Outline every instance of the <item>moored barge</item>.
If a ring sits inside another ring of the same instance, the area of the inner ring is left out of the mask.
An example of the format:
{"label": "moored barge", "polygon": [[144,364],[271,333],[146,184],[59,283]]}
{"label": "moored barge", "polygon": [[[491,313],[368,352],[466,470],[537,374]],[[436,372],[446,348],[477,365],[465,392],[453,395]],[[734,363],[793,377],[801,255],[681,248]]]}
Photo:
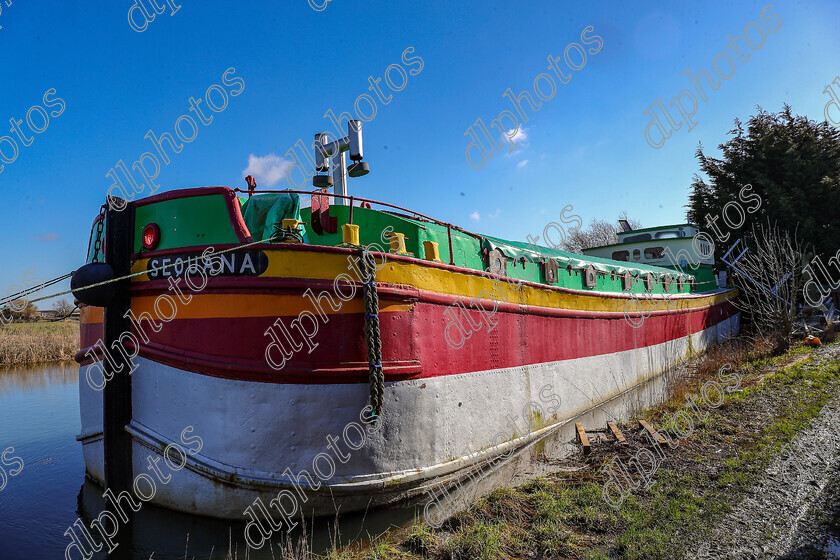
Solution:
{"label": "moored barge", "polygon": [[[130,464],[134,473],[147,472],[150,454],[174,462],[165,450],[183,441],[185,427],[203,442],[178,456],[179,473],[156,490],[152,502],[181,511],[223,518],[249,518],[248,509],[259,499],[267,504],[283,495],[295,497],[297,512],[331,514],[391,503],[424,493],[441,476],[455,481],[475,467],[475,452],[488,459],[521,447],[579,414],[654,377],[674,363],[738,331],[739,315],[731,303],[736,290],[712,286],[700,291],[693,276],[673,269],[588,256],[477,234],[392,205],[316,191],[310,208],[300,208],[300,192],[282,191],[241,196],[227,187],[202,187],[168,192],[126,203],[131,283],[125,288],[130,330],[110,347],[103,338],[103,307],[81,305],[80,393],[84,457],[88,475],[102,484],[107,478],[103,390],[109,382],[107,360],[132,359],[131,372],[115,373],[130,381],[130,415],[124,428],[131,442]],[[94,221],[87,262],[101,261],[97,232],[106,212]],[[509,416],[526,418],[511,428]]]}

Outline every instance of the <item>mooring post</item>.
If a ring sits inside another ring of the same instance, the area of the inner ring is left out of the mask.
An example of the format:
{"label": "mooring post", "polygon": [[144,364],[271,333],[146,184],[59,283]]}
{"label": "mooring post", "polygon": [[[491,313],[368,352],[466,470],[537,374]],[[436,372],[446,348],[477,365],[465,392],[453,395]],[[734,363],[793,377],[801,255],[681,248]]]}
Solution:
{"label": "mooring post", "polygon": [[[103,341],[108,353],[116,362],[103,358],[103,368],[107,382],[103,390],[103,425],[105,486],[117,495],[124,490],[131,492],[133,481],[132,450],[132,439],[125,427],[132,419],[131,365],[124,359],[125,353],[113,350],[120,344],[119,339],[122,334],[129,331],[131,327],[129,319],[125,317],[130,308],[129,279],[118,281],[117,292],[111,304],[105,307]],[[132,252],[134,207],[132,203],[127,203],[121,211],[109,207],[106,212],[105,245],[105,261],[113,268],[116,279],[130,274],[130,256]]]}

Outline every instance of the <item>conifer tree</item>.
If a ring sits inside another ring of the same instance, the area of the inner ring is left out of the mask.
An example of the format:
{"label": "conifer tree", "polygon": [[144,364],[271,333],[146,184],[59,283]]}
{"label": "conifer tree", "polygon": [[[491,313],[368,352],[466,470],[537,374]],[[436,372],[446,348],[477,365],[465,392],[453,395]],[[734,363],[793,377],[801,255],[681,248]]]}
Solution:
{"label": "conifer tree", "polygon": [[716,243],[716,257],[720,257],[735,239],[741,238],[755,226],[769,222],[788,232],[796,231],[799,239],[814,252],[825,257],[835,254],[840,248],[840,132],[825,121],[819,123],[799,115],[793,115],[789,106],[785,104],[779,113],[770,113],[758,107],[758,113],[750,117],[745,128],[737,118],[734,127],[728,134],[733,136],[719,147],[722,153],[720,158],[708,156],[700,145],[696,153],[703,176],[697,174],[692,182],[687,214],[691,221],[706,230],[707,217],[721,216],[727,202],[738,201],[741,188],[749,183],[762,200],[761,207],[753,213],[746,213],[746,222],[735,231],[720,219],[716,223],[724,233],[733,233],[728,243]]}

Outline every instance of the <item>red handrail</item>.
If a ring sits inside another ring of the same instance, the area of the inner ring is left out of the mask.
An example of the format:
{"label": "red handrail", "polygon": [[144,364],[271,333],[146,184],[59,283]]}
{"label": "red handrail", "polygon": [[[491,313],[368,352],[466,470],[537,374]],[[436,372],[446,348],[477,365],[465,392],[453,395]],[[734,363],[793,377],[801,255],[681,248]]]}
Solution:
{"label": "red handrail", "polygon": [[233,189],[234,192],[249,193],[286,193],[320,195],[346,199],[350,199],[350,223],[352,223],[353,209],[353,202],[356,201],[384,206],[410,213],[429,221],[447,227],[447,233],[449,242],[450,264],[454,265],[453,250],[451,238],[451,229],[469,233],[461,228],[450,223],[441,221],[410,209],[384,202],[352,196],[329,193],[321,193],[317,191],[285,190],[262,189],[245,191],[237,187]]}

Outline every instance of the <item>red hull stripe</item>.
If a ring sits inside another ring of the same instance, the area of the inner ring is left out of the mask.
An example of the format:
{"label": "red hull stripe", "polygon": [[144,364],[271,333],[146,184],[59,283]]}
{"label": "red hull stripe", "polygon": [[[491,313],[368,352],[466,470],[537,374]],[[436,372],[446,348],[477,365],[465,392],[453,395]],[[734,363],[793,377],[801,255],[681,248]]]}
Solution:
{"label": "red hull stripe", "polygon": [[[491,321],[496,324],[490,332],[481,312],[456,312],[462,323],[477,325],[459,349],[452,348],[444,337],[444,331],[451,322],[448,305],[423,301],[414,305],[412,310],[380,313],[383,365],[387,380],[434,377],[601,355],[668,342],[700,331],[730,317],[737,312],[729,302],[681,312],[654,313],[635,330],[621,314],[526,308],[514,305],[501,306]],[[279,372],[271,369],[265,359],[265,350],[271,339],[264,334],[277,317],[178,319],[163,324],[159,333],[153,332],[146,321],[142,325],[151,342],[142,346],[140,356],[195,373],[240,380],[280,383],[361,383],[367,381],[367,362],[362,313],[329,314],[326,325],[319,320],[319,328],[311,343],[315,347],[310,354],[299,329],[290,326],[294,317],[281,317],[282,322],[295,341],[302,345]],[[457,327],[449,327],[454,344],[462,343]],[[278,360],[281,352],[275,348],[272,355]],[[91,338],[83,333],[83,344]],[[437,300],[424,293],[423,299]],[[274,327],[281,341],[284,336]]]}

